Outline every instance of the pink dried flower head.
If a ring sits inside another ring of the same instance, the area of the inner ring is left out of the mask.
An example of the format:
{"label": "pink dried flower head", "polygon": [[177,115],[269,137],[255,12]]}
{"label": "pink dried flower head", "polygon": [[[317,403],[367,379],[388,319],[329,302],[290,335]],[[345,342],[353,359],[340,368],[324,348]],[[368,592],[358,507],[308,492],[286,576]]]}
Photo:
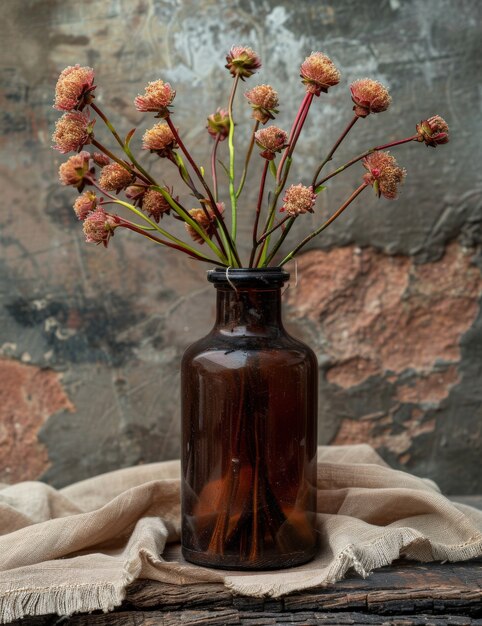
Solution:
{"label": "pink dried flower head", "polygon": [[89,67],[82,67],[78,65],[66,67],[62,72],[58,79],[55,90],[55,95],[54,108],[64,111],[81,110],[92,101],[93,97],[92,91],[96,88],[93,84],[94,78],[94,70]]}
{"label": "pink dried flower head", "polygon": [[358,117],[365,117],[372,113],[378,113],[387,110],[391,102],[391,98],[386,87],[376,80],[365,78],[353,82],[350,87],[351,94],[354,105],[353,110]]}
{"label": "pink dried flower head", "polygon": [[171,86],[170,84],[160,80],[156,80],[147,84],[144,95],[143,96],[139,94],[134,101],[136,109],[141,112],[156,112],[159,117],[166,117],[169,113],[168,108],[175,98],[176,92]]}
{"label": "pink dried flower head", "polygon": [[[192,217],[205,232],[208,237],[211,238],[216,230],[217,226],[215,219],[215,215],[212,207],[206,204],[206,208],[208,215],[207,217],[203,208],[194,208],[189,211],[190,216]],[[204,240],[192,226],[186,223],[185,227],[192,239],[200,244],[204,244]],[[225,209],[224,203],[221,202],[216,204],[218,210],[221,215]]]}
{"label": "pink dried flower head", "polygon": [[269,85],[264,84],[256,86],[249,90],[244,94],[253,109],[252,117],[265,125],[270,119],[274,119],[274,114],[278,113],[277,107],[278,105],[278,93]]}
{"label": "pink dried flower head", "polygon": [[171,152],[177,148],[176,140],[170,128],[167,123],[161,122],[146,131],[143,136],[143,149],[150,150],[151,152],[155,152],[161,157],[165,157],[169,156]]}
{"label": "pink dried flower head", "polygon": [[116,216],[106,213],[102,207],[98,207],[95,211],[90,213],[85,219],[83,225],[83,229],[87,243],[103,244],[106,248],[110,239],[114,234],[114,230],[120,225],[120,219]]}
{"label": "pink dried flower head", "polygon": [[228,111],[224,109],[218,108],[216,112],[207,117],[207,125],[206,127],[209,133],[212,137],[221,141],[225,140],[229,134],[230,122],[229,115]]}
{"label": "pink dried flower head", "polygon": [[81,150],[84,145],[90,143],[93,132],[93,127],[96,120],[90,120],[86,114],[78,111],[65,113],[56,123],[55,131],[52,136],[52,141],[55,142],[54,148],[64,154],[73,151]]}
{"label": "pink dried flower head", "polygon": [[448,125],[442,117],[435,115],[426,120],[422,120],[416,127],[418,135],[417,141],[421,142],[423,141],[428,146],[435,147],[440,144],[448,143],[449,139],[449,129]]}
{"label": "pink dried flower head", "polygon": [[102,168],[110,163],[110,159],[104,154],[100,152],[94,152],[92,156],[93,160],[98,166]]}
{"label": "pink dried flower head", "polygon": [[85,220],[88,214],[96,209],[97,205],[97,197],[95,193],[91,191],[84,191],[76,200],[73,205],[74,211],[76,215],[79,220]]}
{"label": "pink dried flower head", "polygon": [[73,155],[64,163],[59,167],[59,177],[62,184],[76,187],[81,191],[88,180],[90,155],[87,151],[83,151],[78,154]]}
{"label": "pink dried flower head", "polygon": [[239,76],[242,80],[254,74],[257,70],[261,68],[261,60],[253,50],[249,47],[234,45],[226,57],[227,63],[225,67],[229,70],[233,77]]}
{"label": "pink dried flower head", "polygon": [[150,188],[143,196],[142,205],[142,210],[145,212],[157,222],[162,218],[164,214],[169,214],[171,208],[168,202],[164,197],[163,194],[158,191]]}
{"label": "pink dried flower head", "polygon": [[382,194],[385,198],[394,199],[397,195],[399,186],[403,181],[407,171],[398,166],[396,159],[387,152],[378,151],[371,154],[364,158],[363,165],[369,172],[363,176],[364,182],[372,185],[379,198]]}
{"label": "pink dried flower head", "polygon": [[296,185],[291,185],[286,191],[283,201],[284,204],[280,212],[286,212],[289,216],[294,217],[309,212],[313,213],[313,207],[316,200],[316,195],[313,190],[313,187],[307,187],[301,184]]}
{"label": "pink dried flower head", "polygon": [[288,137],[286,132],[275,126],[272,126],[259,130],[255,134],[256,143],[264,150],[260,154],[262,157],[268,160],[273,160],[275,157],[275,153],[280,151],[287,146]]}
{"label": "pink dried flower head", "polygon": [[340,77],[340,72],[328,56],[320,52],[312,52],[301,65],[300,72],[303,84],[305,84],[307,92],[319,96],[321,92],[327,92],[330,87],[339,83]]}
{"label": "pink dried flower head", "polygon": [[117,162],[115,162],[105,166],[102,170],[99,180],[99,186],[107,191],[119,191],[130,185],[133,181],[134,177],[131,172]]}

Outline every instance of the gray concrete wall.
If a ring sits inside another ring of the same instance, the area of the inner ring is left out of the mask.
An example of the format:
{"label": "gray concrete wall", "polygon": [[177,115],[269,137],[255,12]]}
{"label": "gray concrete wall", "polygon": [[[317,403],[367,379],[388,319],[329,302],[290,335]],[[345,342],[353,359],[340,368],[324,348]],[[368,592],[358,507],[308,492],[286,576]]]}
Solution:
{"label": "gray concrete wall", "polygon": [[[211,327],[214,290],[205,281],[205,268],[125,233],[118,233],[107,250],[85,244],[71,207],[75,195],[57,184],[57,168],[63,157],[49,148],[57,113],[50,107],[57,73],[69,63],[96,67],[97,99],[124,133],[137,124],[142,130],[154,120],[136,112],[131,101],[147,81],[163,77],[176,87],[175,120],[197,158],[207,166],[209,140],[204,129],[205,117],[226,102],[230,81],[224,68],[224,55],[234,41],[252,45],[264,60],[263,72],[248,83],[269,82],[279,91],[281,104],[278,124],[286,129],[304,92],[298,80],[298,64],[314,49],[329,53],[342,72],[341,84],[315,102],[292,171],[292,182],[304,181],[350,118],[349,82],[368,75],[390,85],[393,102],[389,112],[360,121],[336,157],[339,164],[367,147],[413,134],[416,121],[436,113],[450,124],[452,142],[435,150],[416,143],[392,151],[409,173],[399,201],[378,200],[369,192],[299,258],[299,284],[286,293],[286,316],[290,329],[314,345],[320,360],[320,443],[370,442],[396,467],[433,478],[449,493],[481,492],[482,394],[482,295],[480,132],[481,8],[476,0],[410,0],[317,2],[138,0],[49,0],[5,0],[0,8],[3,27],[0,63],[1,112],[0,319],[0,481],[40,478],[58,486],[122,466],[172,458],[179,455],[179,360],[184,347]],[[296,233],[303,235],[332,211],[359,182],[362,168],[355,167],[325,190],[315,215],[304,218]],[[252,184],[242,203],[241,233],[247,238],[256,194],[255,168]],[[146,153],[141,160],[168,183],[176,181],[171,169]],[[250,124],[247,109],[237,128],[245,137]],[[138,149],[141,131],[133,144]]]}

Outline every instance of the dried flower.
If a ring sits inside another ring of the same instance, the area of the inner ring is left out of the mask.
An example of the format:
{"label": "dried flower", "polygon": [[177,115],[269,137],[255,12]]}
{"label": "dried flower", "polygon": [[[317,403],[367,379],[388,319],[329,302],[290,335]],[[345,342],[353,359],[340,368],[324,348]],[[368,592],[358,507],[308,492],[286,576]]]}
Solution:
{"label": "dried flower", "polygon": [[93,160],[98,166],[102,168],[110,163],[110,159],[105,154],[98,152],[94,152],[92,156]]}
{"label": "dried flower", "polygon": [[376,80],[365,78],[353,82],[350,87],[351,94],[354,105],[353,110],[358,117],[365,117],[372,113],[378,113],[387,110],[391,102],[391,98],[386,87]]}
{"label": "dried flower", "polygon": [[169,83],[166,83],[161,80],[156,80],[147,84],[143,97],[139,94],[134,101],[136,109],[141,112],[157,112],[159,117],[165,117],[169,114],[168,109],[175,97],[176,92]]}
{"label": "dried flower", "polygon": [[90,243],[103,244],[106,248],[110,239],[114,234],[114,229],[120,225],[120,219],[116,216],[106,213],[102,207],[98,207],[95,211],[90,213],[85,219],[83,225],[83,230],[86,238],[86,242]]}
{"label": "dried flower", "polygon": [[278,93],[269,85],[264,84],[256,86],[249,90],[244,94],[253,109],[252,117],[265,125],[270,119],[274,119],[274,114],[278,113],[277,107],[278,105]]}
{"label": "dried flower", "polygon": [[142,210],[145,212],[157,222],[162,218],[164,214],[169,214],[171,208],[168,202],[164,197],[163,194],[158,191],[150,188],[143,196],[142,205]]}
{"label": "dried flower", "polygon": [[212,137],[221,141],[225,140],[229,134],[230,122],[229,115],[228,111],[224,109],[218,108],[216,112],[207,117],[207,125],[206,127],[209,133]]}
{"label": "dried flower", "polygon": [[105,166],[102,170],[99,180],[99,186],[108,191],[119,191],[127,187],[131,182],[132,184],[134,178],[133,174],[124,167],[118,163],[115,162]]}
{"label": "dried flower", "polygon": [[449,127],[443,118],[437,115],[435,115],[426,120],[422,120],[416,127],[418,135],[417,141],[421,142],[423,141],[428,146],[435,147],[440,144],[448,143],[449,139]]}
{"label": "dried flower", "polygon": [[243,80],[256,72],[261,66],[261,60],[251,48],[238,45],[232,47],[226,58],[227,63],[225,67],[229,70],[233,77],[239,76]]}
{"label": "dried flower", "polygon": [[167,123],[161,122],[146,131],[143,136],[143,148],[157,153],[161,157],[167,157],[173,150],[177,148],[176,140],[170,128]]}
{"label": "dried flower", "polygon": [[259,130],[255,134],[256,143],[264,150],[260,154],[262,157],[268,160],[273,160],[275,157],[275,153],[280,151],[286,147],[288,137],[286,132],[275,126],[272,126]]}
{"label": "dried flower", "polygon": [[284,204],[280,211],[282,212],[286,212],[289,216],[294,217],[307,212],[313,212],[313,207],[316,200],[316,195],[313,190],[313,187],[307,187],[301,184],[296,185],[291,185],[286,191],[283,201]]}
{"label": "dried flower", "polygon": [[96,209],[97,205],[97,197],[95,193],[91,191],[87,191],[78,196],[73,206],[75,214],[79,220],[84,220],[88,214]]}
{"label": "dried flower", "polygon": [[340,72],[328,56],[320,52],[313,52],[305,60],[302,64],[300,70],[302,81],[306,86],[307,92],[319,96],[321,92],[327,92],[330,87],[338,84],[340,77]]}
{"label": "dried flower", "polygon": [[59,176],[60,180],[63,185],[70,185],[82,190],[87,181],[87,175],[89,172],[89,165],[90,155],[87,151],[83,151],[78,154],[73,155],[64,163],[59,167]]}
{"label": "dried flower", "polygon": [[398,191],[398,186],[402,183],[406,173],[404,169],[398,166],[396,159],[387,152],[378,151],[371,154],[364,158],[363,165],[369,172],[363,176],[365,182],[372,185],[378,196],[383,195],[385,198],[392,199],[396,198]]}
{"label": "dried flower", "polygon": [[52,136],[52,141],[55,142],[54,148],[64,154],[73,151],[81,150],[84,145],[90,143],[92,133],[95,120],[90,120],[87,114],[77,111],[65,113],[56,123],[55,131]]}
{"label": "dried flower", "polygon": [[66,67],[62,72],[58,79],[55,90],[55,95],[54,108],[64,111],[81,110],[92,101],[93,97],[92,92],[95,88],[93,84],[94,78],[94,70],[89,67],[82,67],[78,65]]}
{"label": "dried flower", "polygon": [[[192,217],[205,232],[210,239],[213,235],[217,226],[214,212],[211,206],[207,205],[206,209],[208,216],[203,208],[194,208],[189,211],[190,216]],[[200,244],[204,244],[204,239],[199,234],[191,225],[186,223],[185,227],[192,239]],[[224,203],[221,202],[216,204],[218,210],[221,215],[225,209]]]}

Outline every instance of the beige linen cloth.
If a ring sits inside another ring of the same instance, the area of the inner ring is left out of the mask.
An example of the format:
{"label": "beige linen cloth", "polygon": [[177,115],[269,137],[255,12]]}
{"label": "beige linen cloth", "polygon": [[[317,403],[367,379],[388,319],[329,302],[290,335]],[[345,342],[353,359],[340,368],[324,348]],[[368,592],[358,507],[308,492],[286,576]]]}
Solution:
{"label": "beige linen cloth", "polygon": [[39,482],[27,482],[11,486],[0,485],[0,622],[5,623],[23,616],[56,613],[63,615],[100,609],[108,611],[123,601],[127,585],[139,577],[175,584],[217,582],[240,594],[255,596],[278,596],[294,591],[336,582],[351,568],[363,576],[403,555],[419,561],[446,560],[452,561],[465,560],[482,555],[482,513],[470,507],[452,503],[444,497],[434,483],[390,468],[368,445],[339,447],[320,447],[319,452],[318,477],[318,520],[321,548],[315,560],[303,566],[272,572],[248,573],[216,570],[190,565],[182,560],[178,541],[180,524],[179,461],[173,461],[134,467],[113,472],[58,490]]}

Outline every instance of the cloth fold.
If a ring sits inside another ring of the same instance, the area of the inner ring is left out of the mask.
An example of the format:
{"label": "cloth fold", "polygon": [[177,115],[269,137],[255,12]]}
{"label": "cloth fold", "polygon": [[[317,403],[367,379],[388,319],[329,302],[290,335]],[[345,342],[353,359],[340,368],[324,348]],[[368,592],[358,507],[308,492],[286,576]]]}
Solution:
{"label": "cloth fold", "polygon": [[337,582],[352,568],[362,577],[402,556],[424,562],[468,560],[482,555],[482,512],[465,505],[450,502],[432,481],[391,469],[368,445],[319,447],[318,476],[318,527],[321,537],[319,554],[309,563],[295,568],[266,572],[240,572],[210,569],[192,565],[183,560],[180,551],[180,468],[178,460],[118,470],[57,490],[41,482],[27,482],[12,486],[0,485],[0,624],[26,616],[55,613],[62,615],[95,610],[111,610],[123,601],[127,585],[139,577],[174,584],[218,582],[240,595],[276,597],[294,591]]}

